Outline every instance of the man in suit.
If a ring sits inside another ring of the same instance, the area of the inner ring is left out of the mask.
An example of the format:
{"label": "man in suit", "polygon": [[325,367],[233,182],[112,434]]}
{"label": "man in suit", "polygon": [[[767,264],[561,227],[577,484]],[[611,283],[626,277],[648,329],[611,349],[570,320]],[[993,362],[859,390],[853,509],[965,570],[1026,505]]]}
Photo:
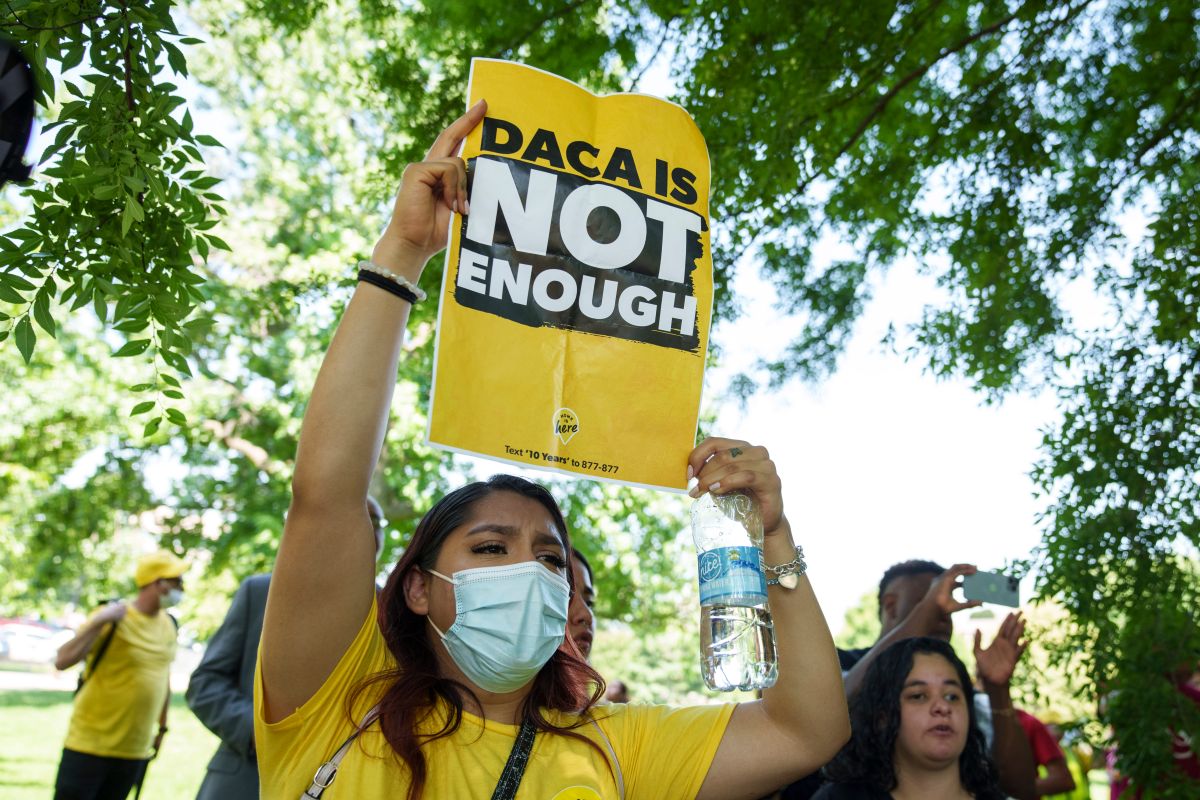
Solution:
{"label": "man in suit", "polygon": [[[256,800],[259,796],[258,772],[253,734],[253,696],[254,674],[270,578],[269,573],[248,577],[238,589],[225,619],[210,641],[201,662],[191,676],[186,695],[187,703],[198,719],[221,739],[221,743],[209,764],[206,775],[197,795],[197,800]],[[372,498],[368,498],[368,511],[375,533],[377,558],[382,548],[383,532],[385,524],[379,504]]]}

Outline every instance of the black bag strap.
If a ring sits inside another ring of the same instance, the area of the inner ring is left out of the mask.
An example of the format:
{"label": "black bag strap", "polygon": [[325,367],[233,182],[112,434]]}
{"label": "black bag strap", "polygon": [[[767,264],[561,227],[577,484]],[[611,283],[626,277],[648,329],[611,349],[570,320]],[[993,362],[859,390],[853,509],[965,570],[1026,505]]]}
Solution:
{"label": "black bag strap", "polygon": [[[522,724],[512,750],[491,800],[513,800],[522,779],[531,751],[537,729],[526,719]],[[321,765],[308,789],[301,795],[300,800],[318,800],[335,779],[340,764],[356,738],[378,719],[378,705],[370,709],[354,731],[342,744],[330,759]]]}
{"label": "black bag strap", "polygon": [[95,655],[90,662],[85,662],[85,667],[80,673],[74,693],[77,695],[83,687],[87,679],[93,675],[115,636],[119,621],[114,621],[96,651]]}
{"label": "black bag strap", "polygon": [[522,723],[512,750],[493,794],[492,800],[513,800],[521,782],[528,760],[531,755],[536,729],[527,718]]}

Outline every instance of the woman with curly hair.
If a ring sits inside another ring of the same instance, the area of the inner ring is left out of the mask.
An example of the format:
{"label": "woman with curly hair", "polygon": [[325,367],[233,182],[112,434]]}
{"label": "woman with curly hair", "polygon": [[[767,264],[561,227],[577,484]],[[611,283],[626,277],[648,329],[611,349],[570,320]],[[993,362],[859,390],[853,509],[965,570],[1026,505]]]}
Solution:
{"label": "woman with curly hair", "polygon": [[824,771],[831,783],[814,795],[815,800],[954,800],[965,797],[977,800],[1003,800],[994,765],[988,753],[984,735],[977,725],[973,689],[967,670],[947,642],[925,636],[903,640],[888,648],[871,666],[851,704],[852,738]]}

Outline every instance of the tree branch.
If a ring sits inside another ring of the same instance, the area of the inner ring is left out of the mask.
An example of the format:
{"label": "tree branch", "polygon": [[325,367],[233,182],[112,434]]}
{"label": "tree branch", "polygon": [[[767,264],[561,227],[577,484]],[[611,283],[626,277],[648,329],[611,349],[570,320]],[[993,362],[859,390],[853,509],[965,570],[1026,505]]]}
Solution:
{"label": "tree branch", "polygon": [[578,8],[593,0],[572,0],[556,11],[551,11],[545,15],[525,32],[517,37],[508,45],[500,49],[503,53],[510,54],[517,48],[524,43],[535,33],[550,21],[561,18]]}
{"label": "tree branch", "polygon": [[[134,111],[135,107],[132,80],[131,35],[126,37],[126,39],[123,56],[124,64],[124,76],[125,94],[127,106],[130,111]],[[127,2],[123,0],[122,4],[123,14],[126,20],[126,25],[128,28],[128,9]]]}
{"label": "tree branch", "polygon": [[649,69],[657,60],[658,56],[662,51],[664,45],[671,33],[671,27],[678,18],[677,16],[671,16],[665,23],[663,34],[655,47],[651,57],[635,76],[631,82],[629,91],[636,91],[638,85],[645,74]]}
{"label": "tree branch", "polygon": [[17,13],[13,8],[9,0],[5,0],[5,4],[17,25],[32,31],[54,31],[72,27],[103,18],[103,13],[98,14],[90,17],[86,17],[57,26],[43,27],[29,24],[21,20]]}
{"label": "tree branch", "polygon": [[[882,75],[889,61],[881,59],[878,67],[869,75],[864,77],[854,89],[835,101],[831,102],[821,110],[813,113],[799,121],[797,127],[802,128],[810,123],[822,114],[829,113],[857,99],[874,84]],[[932,17],[943,0],[936,0],[922,13],[913,15],[913,21],[908,27],[909,35],[900,45],[899,49],[901,53],[905,51],[907,47],[924,28],[926,24]]]}
{"label": "tree branch", "polygon": [[[943,48],[932,61],[912,71],[901,79],[885,94],[878,100],[848,139],[829,162],[831,165],[852,148],[897,95],[910,84],[920,79],[930,70],[944,59],[961,51],[975,42],[999,30],[1017,17],[1018,13],[1014,12],[968,36],[953,45]],[[819,171],[801,186],[801,192],[822,172]]]}

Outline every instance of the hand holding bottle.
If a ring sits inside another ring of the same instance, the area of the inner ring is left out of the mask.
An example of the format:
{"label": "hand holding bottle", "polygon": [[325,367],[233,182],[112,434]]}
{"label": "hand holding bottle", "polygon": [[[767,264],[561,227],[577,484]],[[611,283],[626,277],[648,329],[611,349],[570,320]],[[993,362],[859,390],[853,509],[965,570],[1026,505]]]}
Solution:
{"label": "hand holding bottle", "polygon": [[764,534],[767,538],[782,530],[786,522],[783,513],[782,486],[776,467],[765,447],[752,445],[746,441],[710,436],[692,451],[688,459],[688,479],[696,478],[697,482],[689,493],[691,497],[697,498],[707,491],[720,495],[737,490],[743,490],[753,495],[761,510]]}

